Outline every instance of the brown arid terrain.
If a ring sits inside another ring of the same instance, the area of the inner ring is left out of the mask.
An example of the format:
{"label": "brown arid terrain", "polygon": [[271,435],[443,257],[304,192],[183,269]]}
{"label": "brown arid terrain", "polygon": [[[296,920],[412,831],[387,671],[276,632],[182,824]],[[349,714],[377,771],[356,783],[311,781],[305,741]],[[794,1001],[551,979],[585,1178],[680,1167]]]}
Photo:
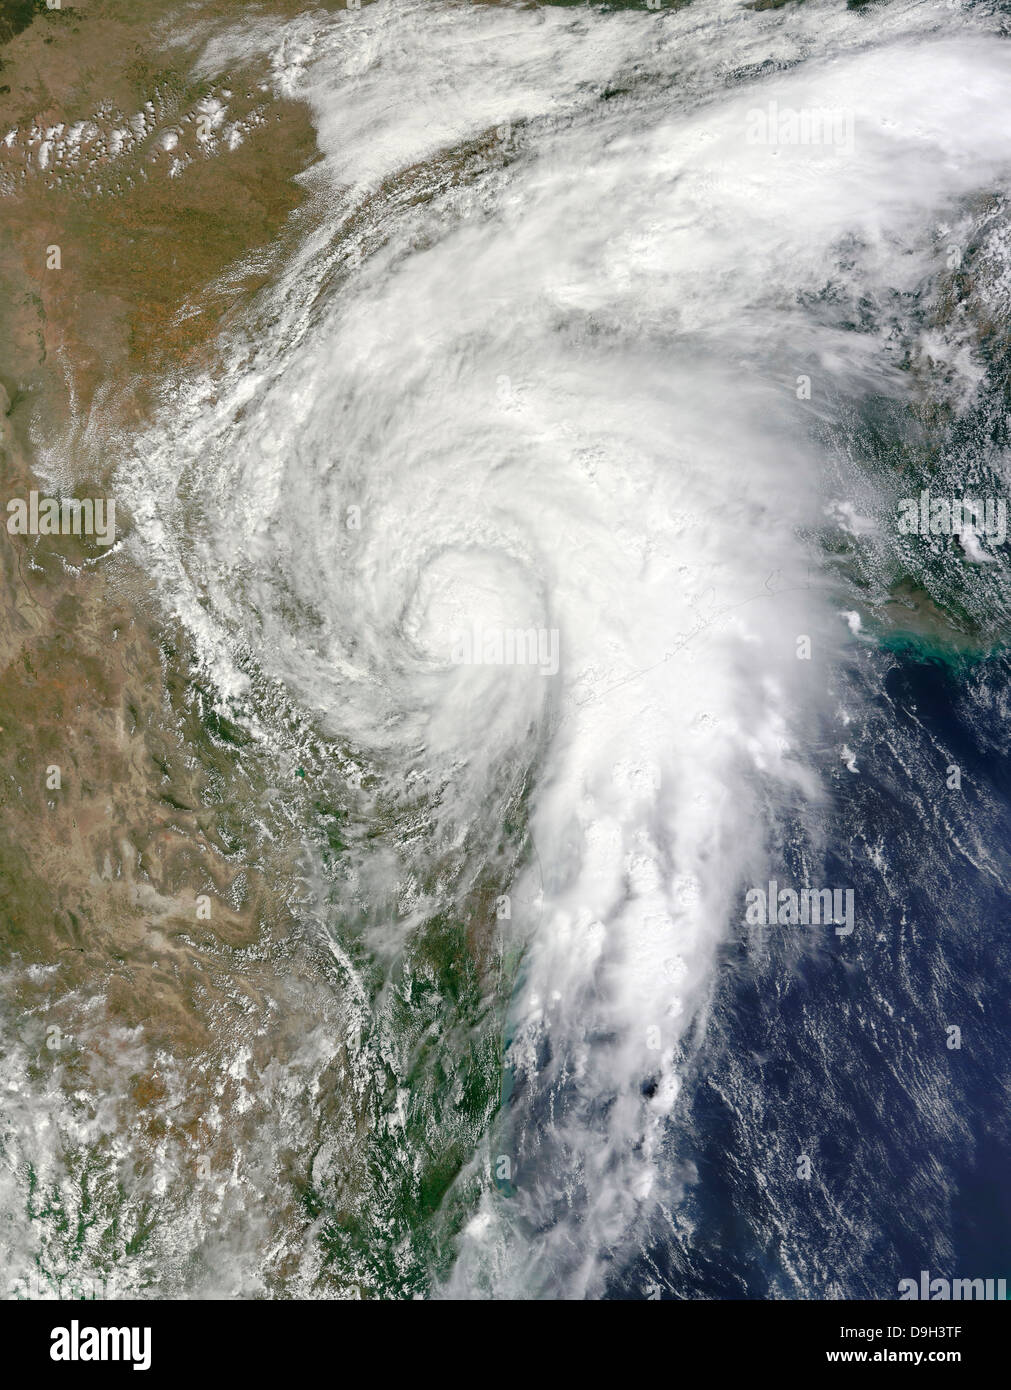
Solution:
{"label": "brown arid terrain", "polygon": [[[165,1184],[158,1165],[188,1163],[205,1177],[230,1169],[239,1136],[215,1120],[243,1091],[242,1074],[223,1074],[211,1059],[249,1038],[254,1065],[293,1054],[312,1025],[289,996],[281,1024],[262,963],[291,930],[286,901],[292,866],[252,851],[231,808],[253,793],[236,757],[241,738],[214,719],[200,720],[183,649],[169,644],[140,576],[86,537],[14,535],[4,530],[0,587],[0,945],[6,1024],[33,1078],[52,1095],[75,1093],[81,1132],[130,1134],[137,1192],[93,1193],[73,1219],[110,1222],[99,1276],[141,1255],[147,1235],[142,1213],[130,1231],[115,1209],[144,1213],[148,1192]],[[3,502],[41,488],[35,469],[40,449],[80,441],[72,466],[77,496],[105,497],[113,463],[101,443],[146,417],[160,378],[210,354],[221,323],[263,283],[305,196],[294,179],[316,158],[314,132],[303,109],[265,97],[261,72],[236,72],[230,86],[192,83],[185,74],[209,31],[248,7],[233,3],[188,4],[182,30],[170,4],[80,0],[51,10],[44,4],[0,4],[0,408]],[[73,1272],[42,1255],[37,1276],[54,1287]],[[32,1196],[41,1225],[67,1194],[55,1190]],[[144,1274],[134,1263],[127,1280],[142,1286]],[[132,524],[118,514],[118,540]]]}
{"label": "brown arid terrain", "polygon": [[[102,439],[149,408],[152,382],[208,348],[221,317],[255,282],[253,277],[205,297],[203,289],[243,254],[272,245],[301,196],[291,178],[314,158],[312,130],[298,109],[258,111],[247,138],[236,150],[203,152],[176,178],[150,154],[160,134],[176,122],[190,126],[202,93],[188,90],[176,67],[157,63],[157,27],[147,6],[142,27],[130,5],[86,4],[43,13],[5,47],[1,124],[20,133],[3,150],[0,178],[5,197],[2,275],[5,498],[27,496],[36,481],[32,458],[38,442],[77,434]],[[107,579],[107,554],[84,538],[5,535],[2,723],[5,731],[5,888],[20,911],[4,916],[5,944],[40,961],[83,952],[82,969],[110,960],[108,933],[133,897],[137,872],[171,900],[194,878],[193,838],[208,882],[220,890],[228,876],[196,808],[205,794],[177,748],[158,741],[174,673],[143,613],[142,597]],[[94,191],[109,156],[100,136],[42,170],[27,131],[104,116],[105,129],[125,111],[142,111],[150,93],[159,104],[150,135],[116,165],[102,194]],[[74,462],[78,493],[102,496],[111,460],[96,454]],[[48,811],[54,860],[36,834],[21,848],[18,834]],[[250,913],[214,930],[232,945],[251,938]],[[62,768],[60,795],[46,799],[45,766]],[[74,912],[74,896],[91,878],[96,899]],[[60,268],[47,269],[47,247],[59,246]],[[131,521],[119,515],[118,539]],[[34,903],[30,925],[20,913]]]}

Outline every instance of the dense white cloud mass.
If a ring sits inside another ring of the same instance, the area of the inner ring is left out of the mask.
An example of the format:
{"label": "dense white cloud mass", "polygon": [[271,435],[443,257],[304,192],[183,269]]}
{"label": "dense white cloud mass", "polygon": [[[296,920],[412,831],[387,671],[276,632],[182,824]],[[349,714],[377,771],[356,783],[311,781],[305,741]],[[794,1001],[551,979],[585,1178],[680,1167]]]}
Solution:
{"label": "dense white cloud mass", "polygon": [[[158,427],[120,474],[136,546],[223,692],[273,734],[249,680],[272,682],[375,774],[372,796],[424,808],[410,846],[358,857],[354,885],[384,949],[471,885],[521,791],[533,846],[499,930],[526,945],[509,1028],[517,1093],[495,1144],[523,1176],[509,1199],[491,1188],[463,1237],[453,1293],[599,1295],[607,1260],[677,1184],[668,1128],[684,1031],[705,1001],[715,946],[741,914],[741,884],[763,881],[767,822],[778,806],[804,806],[815,837],[821,789],[809,745],[849,630],[820,567],[817,536],[844,477],[853,497],[868,484],[831,443],[836,402],[902,390],[881,316],[848,333],[817,310],[826,288],[854,305],[909,294],[940,268],[945,248],[937,229],[965,196],[998,183],[1008,156],[1006,98],[1011,52],[941,7],[895,6],[871,17],[822,3],[765,16],[703,0],[677,15],[384,3],[215,40],[203,60],[215,72],[248,50],[269,51],[278,90],[310,101],[324,158],[310,180],[328,208],[217,379],[173,388]],[[403,912],[403,881],[415,883],[415,916]],[[798,638],[809,637],[815,660],[797,660]]]}

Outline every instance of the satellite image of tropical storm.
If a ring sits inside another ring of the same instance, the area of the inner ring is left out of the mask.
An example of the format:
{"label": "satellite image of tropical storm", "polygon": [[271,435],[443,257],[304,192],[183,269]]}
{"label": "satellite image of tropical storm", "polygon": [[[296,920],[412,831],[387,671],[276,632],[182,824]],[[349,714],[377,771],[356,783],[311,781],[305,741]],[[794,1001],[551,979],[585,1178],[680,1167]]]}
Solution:
{"label": "satellite image of tropical storm", "polygon": [[894,1356],[954,1357],[955,1328],[925,1336],[938,1302],[949,1325],[1006,1298],[1011,1271],[1011,5],[1005,0],[0,0],[0,1287],[8,1336],[46,1305],[45,1361],[145,1360],[99,1324],[207,1309],[340,1301],[637,1301],[823,1310],[856,1359]]}

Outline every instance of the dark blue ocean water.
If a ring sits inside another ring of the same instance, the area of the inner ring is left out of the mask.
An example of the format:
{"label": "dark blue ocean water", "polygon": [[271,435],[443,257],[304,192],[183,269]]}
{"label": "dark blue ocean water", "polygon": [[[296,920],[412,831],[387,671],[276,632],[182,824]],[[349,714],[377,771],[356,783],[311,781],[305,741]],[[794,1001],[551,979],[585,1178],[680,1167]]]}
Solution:
{"label": "dark blue ocean water", "polygon": [[[932,1277],[1011,1278],[1011,754],[1010,663],[1005,655],[954,663],[932,658],[918,647],[887,651],[867,646],[855,662],[847,703],[860,709],[845,737],[857,756],[856,774],[838,765],[827,733],[823,760],[833,796],[821,869],[805,860],[800,832],[780,826],[781,879],[855,888],[857,929],[846,939],[825,927],[773,927],[764,951],[746,927],[725,946],[709,1019],[669,1132],[670,1174],[684,1179],[684,1190],[632,1263],[614,1274],[610,1296],[698,1298],[897,1298],[899,1280],[929,1268]],[[947,767],[961,768],[961,789],[948,789]],[[947,1047],[951,1025],[961,1028],[961,1048]],[[803,1154],[810,1158],[811,1178],[797,1177]]]}

